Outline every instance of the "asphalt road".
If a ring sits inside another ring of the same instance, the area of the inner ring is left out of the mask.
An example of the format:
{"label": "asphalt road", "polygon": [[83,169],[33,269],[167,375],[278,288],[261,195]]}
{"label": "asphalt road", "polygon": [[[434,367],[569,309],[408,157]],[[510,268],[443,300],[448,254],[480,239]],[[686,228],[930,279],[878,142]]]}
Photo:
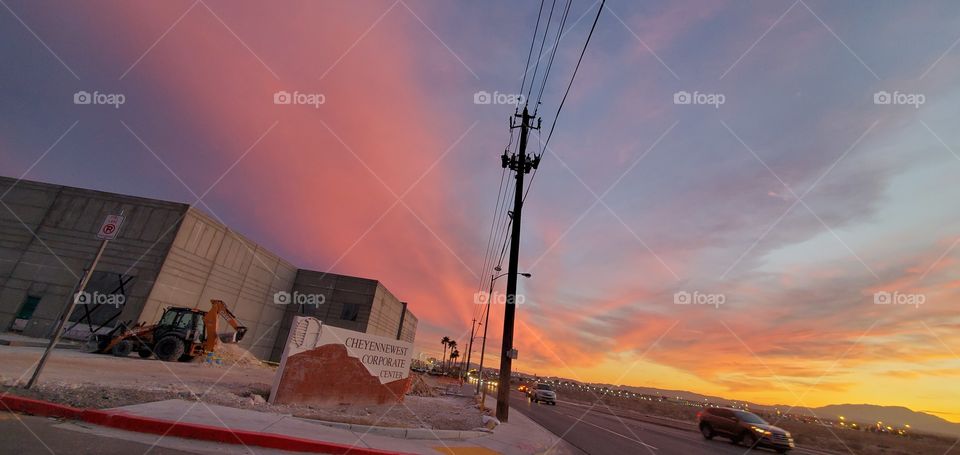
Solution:
{"label": "asphalt road", "polygon": [[[4,453],[14,453],[23,455],[60,453],[79,454],[144,454],[152,447],[148,444],[115,439],[103,438],[93,434],[81,433],[60,427],[61,421],[46,418],[0,412],[0,445]],[[158,455],[188,455],[188,452],[158,447],[149,452]]]}
{"label": "asphalt road", "polygon": [[738,455],[751,454],[764,455],[777,453],[767,449],[749,449],[744,446],[734,446],[727,439],[719,438],[707,441],[697,432],[681,430],[625,418],[619,418],[581,405],[559,402],[556,406],[530,403],[522,393],[513,390],[511,394],[511,409],[522,413],[574,446],[590,455],[650,454],[657,455],[706,455],[723,454]]}
{"label": "asphalt road", "polygon": [[128,432],[74,422],[64,422],[59,420],[0,411],[0,454],[37,455],[65,454],[76,455],[236,455],[242,454],[271,455],[288,455],[292,453],[258,447],[247,448],[242,446],[168,437],[160,438],[154,435]]}

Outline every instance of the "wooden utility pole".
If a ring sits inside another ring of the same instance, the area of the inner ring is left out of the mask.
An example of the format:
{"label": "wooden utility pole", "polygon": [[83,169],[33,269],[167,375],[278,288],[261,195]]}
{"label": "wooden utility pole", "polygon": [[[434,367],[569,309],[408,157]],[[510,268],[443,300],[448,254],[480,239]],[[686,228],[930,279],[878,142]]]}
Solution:
{"label": "wooden utility pole", "polygon": [[508,266],[500,370],[498,385],[496,417],[502,422],[507,422],[509,414],[509,401],[512,361],[516,356],[516,351],[513,346],[513,341],[516,307],[516,296],[518,276],[518,267],[522,209],[524,176],[539,165],[539,157],[528,157],[526,151],[529,129],[539,129],[539,124],[535,127],[530,124],[533,117],[529,113],[527,107],[523,107],[523,113],[513,115],[521,119],[520,125],[514,125],[511,120],[511,128],[521,128],[518,152],[515,156],[507,156],[506,151],[502,157],[502,164],[504,168],[508,167],[516,173],[516,179],[512,223],[511,244]]}

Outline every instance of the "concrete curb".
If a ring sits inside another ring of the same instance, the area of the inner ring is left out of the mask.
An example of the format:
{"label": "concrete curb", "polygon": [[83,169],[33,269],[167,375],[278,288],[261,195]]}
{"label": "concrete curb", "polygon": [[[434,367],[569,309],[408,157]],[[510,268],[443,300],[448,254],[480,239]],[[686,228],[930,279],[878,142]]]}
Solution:
{"label": "concrete curb", "polygon": [[489,430],[433,430],[425,428],[409,428],[383,427],[344,423],[301,418],[297,419],[335,428],[356,432],[380,435],[406,439],[434,439],[466,440],[490,435],[493,432]]}
{"label": "concrete curb", "polygon": [[[14,340],[0,339],[0,345],[14,347],[38,347],[45,348],[48,343],[46,342],[40,342],[20,340]],[[79,344],[62,342],[56,345],[55,348],[60,349],[65,349],[78,350],[82,347]]]}
{"label": "concrete curb", "polygon": [[385,455],[399,454],[393,452],[286,436],[277,434],[228,429],[220,427],[180,422],[137,416],[119,412],[83,409],[7,394],[0,396],[0,403],[10,410],[40,416],[65,418],[123,430],[232,444],[241,444],[299,452],[317,452],[334,454]]}

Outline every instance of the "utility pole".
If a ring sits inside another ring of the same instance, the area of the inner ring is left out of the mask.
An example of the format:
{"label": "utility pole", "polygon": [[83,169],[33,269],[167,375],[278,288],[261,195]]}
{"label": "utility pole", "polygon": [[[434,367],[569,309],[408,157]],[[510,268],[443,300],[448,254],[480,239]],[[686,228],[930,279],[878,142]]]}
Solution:
{"label": "utility pole", "polygon": [[528,157],[526,151],[529,129],[540,129],[540,121],[535,128],[530,122],[533,118],[525,105],[522,114],[513,114],[521,119],[520,125],[515,125],[511,117],[511,129],[516,128],[521,129],[517,156],[508,156],[506,150],[501,158],[503,168],[508,167],[516,173],[515,195],[512,216],[511,246],[508,267],[500,370],[498,386],[496,416],[502,422],[508,422],[511,368],[513,358],[517,356],[513,346],[514,327],[516,308],[516,295],[518,276],[518,268],[524,176],[539,165],[540,156]]}
{"label": "utility pole", "polygon": [[[487,329],[489,325],[489,320],[490,298],[492,298],[494,281],[495,280],[494,275],[491,274],[490,288],[486,302],[486,308],[483,325],[484,329],[483,334],[483,340],[481,348],[478,379],[477,388],[477,394],[481,394],[481,388],[483,381],[483,368],[485,352],[485,347],[487,339]],[[481,409],[485,408],[484,407],[486,392],[486,387],[483,387],[483,392],[481,400]],[[498,273],[501,269],[498,265],[494,270]]]}
{"label": "utility pole", "polygon": [[472,345],[476,334],[475,331],[476,323],[478,322],[474,318],[471,323],[471,336],[468,345],[468,354],[466,360],[466,367],[467,373],[462,374],[465,376],[468,376],[471,359],[472,351]]}

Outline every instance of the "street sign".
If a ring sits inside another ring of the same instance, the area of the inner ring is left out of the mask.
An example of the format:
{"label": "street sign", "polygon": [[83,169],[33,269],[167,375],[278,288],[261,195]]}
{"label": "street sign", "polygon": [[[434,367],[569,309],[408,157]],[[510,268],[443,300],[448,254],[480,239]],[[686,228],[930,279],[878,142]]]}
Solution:
{"label": "street sign", "polygon": [[97,238],[105,240],[111,240],[115,239],[119,231],[121,225],[124,219],[123,215],[108,215],[105,219],[97,234]]}
{"label": "street sign", "polygon": [[517,359],[518,355],[518,353],[517,349],[511,349],[507,351],[507,357],[511,359]]}

